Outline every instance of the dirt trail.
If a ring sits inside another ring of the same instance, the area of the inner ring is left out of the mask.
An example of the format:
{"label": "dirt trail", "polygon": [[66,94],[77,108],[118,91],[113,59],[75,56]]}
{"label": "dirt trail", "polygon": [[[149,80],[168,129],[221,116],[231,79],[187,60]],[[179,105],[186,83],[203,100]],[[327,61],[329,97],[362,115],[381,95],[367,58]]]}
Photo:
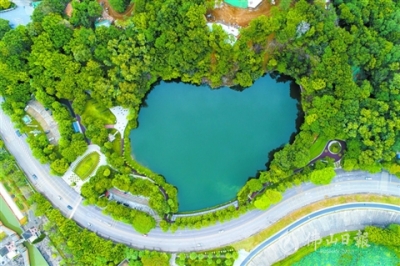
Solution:
{"label": "dirt trail", "polygon": [[[245,9],[241,8],[237,8],[227,4],[223,3],[220,8],[215,8],[214,10],[210,10],[207,14],[211,14],[209,21],[212,22],[222,22],[226,24],[232,24],[237,25],[243,27],[247,26],[251,20],[261,15],[269,16],[270,10],[272,6],[268,0],[264,0],[258,7],[254,9],[250,8]],[[276,6],[279,5],[279,1],[276,1]]]}
{"label": "dirt trail", "polygon": [[[208,22],[221,22],[225,24],[230,24],[237,25],[242,27],[246,27],[251,20],[261,15],[270,16],[270,10],[272,6],[268,0],[264,0],[258,7],[254,9],[250,8],[245,9],[241,8],[237,8],[232,6],[225,3],[222,3],[221,7],[211,10],[207,12]],[[97,0],[98,3],[102,4],[103,8],[103,18],[112,20],[119,19],[124,19],[127,17],[131,16],[134,9],[134,3],[130,4],[127,8],[123,13],[119,13],[114,10],[109,4],[108,0]],[[66,7],[65,13],[69,16],[71,16],[72,10],[71,2]],[[274,2],[276,2],[276,6],[278,6],[280,1],[278,0]]]}
{"label": "dirt trail", "polygon": [[267,64],[269,60],[269,44],[274,40],[275,34],[276,33],[274,33],[270,34],[267,38],[267,42],[266,51],[267,51],[264,56],[263,64],[263,68],[265,72],[267,69]]}
{"label": "dirt trail", "polygon": [[71,17],[73,9],[72,6],[71,2],[69,2],[66,7],[64,13],[65,11],[65,14],[69,17]]}

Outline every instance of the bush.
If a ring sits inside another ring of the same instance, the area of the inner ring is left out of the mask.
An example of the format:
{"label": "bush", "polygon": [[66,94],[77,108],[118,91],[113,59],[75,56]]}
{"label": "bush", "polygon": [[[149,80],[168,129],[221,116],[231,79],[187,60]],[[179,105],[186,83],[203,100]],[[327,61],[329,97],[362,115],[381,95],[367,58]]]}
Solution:
{"label": "bush", "polygon": [[42,241],[46,236],[47,235],[42,233],[37,239],[32,242],[32,244],[36,244]]}
{"label": "bush", "polygon": [[6,234],[6,233],[2,231],[1,233],[0,231],[0,240],[4,239],[7,235]]}
{"label": "bush", "polygon": [[329,150],[331,153],[338,154],[341,150],[341,145],[337,142],[334,143],[329,146]]}
{"label": "bush", "polygon": [[0,10],[5,10],[11,7],[11,1],[7,0],[0,0]]}

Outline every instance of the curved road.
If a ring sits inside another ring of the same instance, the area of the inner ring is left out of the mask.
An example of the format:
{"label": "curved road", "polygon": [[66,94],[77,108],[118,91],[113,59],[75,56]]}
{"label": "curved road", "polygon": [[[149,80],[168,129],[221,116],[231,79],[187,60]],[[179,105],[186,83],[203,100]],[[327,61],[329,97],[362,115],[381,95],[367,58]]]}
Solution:
{"label": "curved road", "polygon": [[317,218],[326,214],[341,211],[347,210],[364,208],[369,209],[377,209],[400,212],[400,206],[393,205],[389,204],[375,203],[351,203],[347,204],[339,205],[320,210],[312,213],[296,221],[283,229],[264,241],[264,242],[252,250],[248,255],[241,263],[240,265],[243,266],[247,265],[252,259],[255,256],[267,246],[271,244],[284,235],[289,231],[290,231],[305,223],[309,223],[310,219]]}
{"label": "curved road", "polygon": [[[115,221],[111,217],[103,215],[100,209],[92,206],[83,206],[81,197],[60,178],[49,174],[49,165],[42,165],[33,157],[24,137],[17,136],[9,118],[0,109],[0,133],[5,142],[5,144],[37,189],[68,217],[73,219],[82,226],[114,241],[123,243],[140,249],[161,250],[168,252],[180,252],[209,249],[224,246],[256,234],[267,226],[299,208],[324,198],[347,194],[362,193],[370,193],[400,196],[400,184],[397,178],[386,173],[370,174],[358,171],[349,173],[339,172],[331,185],[318,187],[310,183],[306,183],[286,191],[282,202],[265,211],[253,210],[231,221],[198,230],[179,230],[175,233],[164,232],[159,228],[154,229],[146,237],[139,234],[129,225]],[[32,179],[32,174],[37,174],[38,180]],[[73,210],[68,210],[67,205],[73,206]],[[370,180],[364,180],[367,176]]]}

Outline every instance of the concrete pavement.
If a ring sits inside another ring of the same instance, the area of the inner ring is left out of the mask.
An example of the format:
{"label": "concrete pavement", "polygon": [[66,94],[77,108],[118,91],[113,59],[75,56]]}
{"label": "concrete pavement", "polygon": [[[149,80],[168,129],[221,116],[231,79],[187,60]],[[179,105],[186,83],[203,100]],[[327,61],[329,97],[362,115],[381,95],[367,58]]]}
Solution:
{"label": "concrete pavement", "polygon": [[129,110],[120,106],[116,106],[118,107],[114,107],[110,108],[110,111],[115,115],[116,119],[116,123],[114,126],[115,129],[119,131],[122,137],[124,136],[124,132],[126,127],[128,123],[128,121],[127,117],[129,113]]}

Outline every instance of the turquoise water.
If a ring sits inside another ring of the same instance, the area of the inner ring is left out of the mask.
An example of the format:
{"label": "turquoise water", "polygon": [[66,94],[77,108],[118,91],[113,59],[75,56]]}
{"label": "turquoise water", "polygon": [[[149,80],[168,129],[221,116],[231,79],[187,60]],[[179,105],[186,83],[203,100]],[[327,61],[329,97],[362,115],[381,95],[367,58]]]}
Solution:
{"label": "turquoise water", "polygon": [[[19,234],[23,233],[19,223],[19,222],[7,204],[4,199],[0,196],[0,219],[4,225],[5,226],[15,231]],[[33,266],[45,266],[49,265],[47,263],[37,248],[32,245],[25,242],[25,244],[28,250],[29,255],[30,263]]]}
{"label": "turquoise water", "polygon": [[400,261],[394,252],[386,247],[369,243],[370,247],[359,248],[354,245],[347,246],[340,244],[334,245],[330,247],[323,247],[306,256],[300,261],[292,265],[294,266],[318,266],[322,265],[327,266],[374,266],[378,265],[387,266],[399,266]]}
{"label": "turquoise water", "polygon": [[295,120],[297,116],[296,100],[290,97],[289,83],[278,83],[268,75],[257,81],[252,87],[241,92],[227,88],[212,90],[205,86],[197,86],[181,83],[170,83],[162,82],[153,88],[147,97],[145,107],[141,108],[138,120],[140,125],[130,133],[132,152],[137,161],[165,177],[167,181],[178,188],[179,211],[189,211],[213,206],[233,199],[249,177],[255,176],[258,170],[263,170],[268,160],[268,152],[288,142],[291,134],[295,131]]}

